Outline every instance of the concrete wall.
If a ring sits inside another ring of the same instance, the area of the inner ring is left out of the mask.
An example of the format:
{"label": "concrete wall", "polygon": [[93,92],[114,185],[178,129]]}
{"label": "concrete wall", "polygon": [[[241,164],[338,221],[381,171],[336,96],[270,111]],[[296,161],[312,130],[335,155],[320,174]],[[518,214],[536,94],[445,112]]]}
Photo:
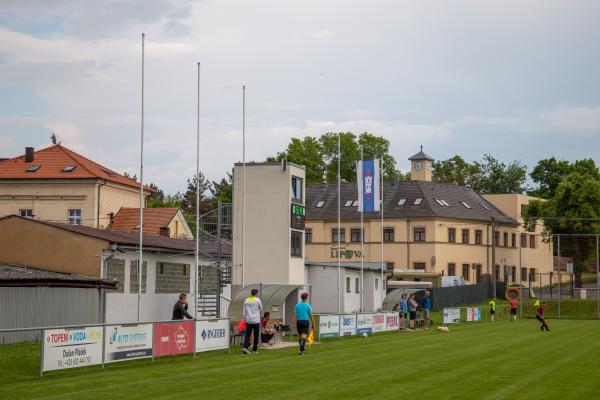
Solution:
{"label": "concrete wall", "polygon": [[336,284],[338,277],[337,268],[325,267],[307,267],[308,283],[312,284],[311,293],[311,304],[315,313],[338,313],[338,302],[343,301],[344,295],[343,289],[339,300],[338,297],[338,285]]}
{"label": "concrete wall", "polygon": [[110,224],[109,213],[113,213],[116,214],[121,207],[126,207],[139,208],[140,204],[140,191],[132,187],[110,182],[106,182],[106,185],[99,186],[100,196],[100,216],[99,227],[105,228]]}

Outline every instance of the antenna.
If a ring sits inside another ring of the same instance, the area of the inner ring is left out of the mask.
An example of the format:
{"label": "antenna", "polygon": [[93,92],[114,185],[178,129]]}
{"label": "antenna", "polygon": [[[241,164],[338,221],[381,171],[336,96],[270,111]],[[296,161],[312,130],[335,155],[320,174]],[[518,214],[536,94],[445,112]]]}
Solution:
{"label": "antenna", "polygon": [[53,145],[56,145],[57,143],[57,138],[55,133],[53,131],[50,137]]}

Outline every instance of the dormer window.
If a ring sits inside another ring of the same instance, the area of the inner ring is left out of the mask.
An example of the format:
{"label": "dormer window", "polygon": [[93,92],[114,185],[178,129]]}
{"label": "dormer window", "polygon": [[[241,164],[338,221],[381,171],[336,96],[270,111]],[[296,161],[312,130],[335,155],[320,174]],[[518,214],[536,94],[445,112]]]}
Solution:
{"label": "dormer window", "polygon": [[352,207],[353,206],[354,207],[358,207],[358,200],[357,200],[353,201]]}
{"label": "dormer window", "polygon": [[344,206],[347,207],[348,207],[352,206],[353,202],[352,200],[349,200],[345,202]]}
{"label": "dormer window", "polygon": [[414,205],[419,205],[421,204],[423,199],[421,198],[417,198],[416,200],[415,198]]}
{"label": "dormer window", "polygon": [[399,200],[397,204],[398,206],[402,206],[405,205],[405,204],[407,200],[406,198],[403,198]]}
{"label": "dormer window", "polygon": [[316,208],[322,208],[325,203],[325,201],[319,201],[316,206]]}
{"label": "dormer window", "polygon": [[480,203],[481,206],[488,211],[492,211],[491,210],[486,204],[482,203]]}
{"label": "dormer window", "polygon": [[26,172],[31,173],[38,171],[41,167],[41,165],[30,165],[26,170]]}
{"label": "dormer window", "polygon": [[73,165],[71,166],[67,166],[62,169],[62,172],[69,173],[75,170],[77,166]]}
{"label": "dormer window", "polygon": [[460,201],[460,202],[465,208],[470,209],[472,208],[469,204],[463,201]]}

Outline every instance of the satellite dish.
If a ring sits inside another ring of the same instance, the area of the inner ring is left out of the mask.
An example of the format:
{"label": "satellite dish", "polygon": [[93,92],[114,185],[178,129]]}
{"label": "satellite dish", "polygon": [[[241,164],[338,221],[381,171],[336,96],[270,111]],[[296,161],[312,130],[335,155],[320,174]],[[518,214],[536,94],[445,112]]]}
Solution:
{"label": "satellite dish", "polygon": [[433,256],[431,258],[431,263],[432,267],[435,267],[436,263],[436,258],[437,257]]}

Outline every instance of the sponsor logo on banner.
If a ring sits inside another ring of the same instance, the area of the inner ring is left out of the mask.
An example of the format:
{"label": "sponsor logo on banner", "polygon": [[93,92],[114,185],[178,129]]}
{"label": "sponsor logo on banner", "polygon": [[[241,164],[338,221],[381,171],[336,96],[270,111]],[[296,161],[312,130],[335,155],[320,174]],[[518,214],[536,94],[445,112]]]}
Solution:
{"label": "sponsor logo on banner", "polygon": [[105,350],[105,363],[142,358],[148,358],[152,356],[153,338],[153,328],[152,324],[137,324],[133,325],[112,325],[106,327]]}
{"label": "sponsor logo on banner", "polygon": [[468,308],[467,309],[467,322],[474,322],[479,321],[481,320],[480,315],[480,308],[478,307],[470,307]]}
{"label": "sponsor logo on banner", "polygon": [[357,318],[356,314],[350,314],[346,315],[340,315],[339,320],[340,318],[340,336],[347,336],[356,335],[356,324]]}
{"label": "sponsor logo on banner", "polygon": [[193,321],[184,321],[186,322],[163,323],[156,323],[155,326],[154,349],[154,355],[157,357],[168,355],[183,354],[195,352],[194,351],[193,341],[195,332],[195,325]]}
{"label": "sponsor logo on banner", "polygon": [[322,338],[337,337],[340,333],[339,325],[340,321],[339,316],[335,315],[318,315],[319,323],[319,337]]}
{"label": "sponsor logo on banner", "polygon": [[400,313],[393,312],[391,313],[386,313],[386,330],[388,331],[399,330],[400,326],[399,319],[400,321],[399,314]]}
{"label": "sponsor logo on banner", "polygon": [[221,349],[227,349],[229,346],[229,320],[223,319],[225,320],[204,320],[196,321],[196,351],[199,352]]}
{"label": "sponsor logo on banner", "polygon": [[356,327],[357,334],[370,333],[374,332],[373,331],[373,314],[358,314],[357,317],[357,329]]}
{"label": "sponsor logo on banner", "polygon": [[42,371],[47,371],[102,364],[102,353],[103,331],[102,326],[91,327],[70,329],[58,329],[44,330],[43,347],[43,360]]}
{"label": "sponsor logo on banner", "polygon": [[443,323],[445,324],[460,323],[460,308],[444,308],[443,311]]}
{"label": "sponsor logo on banner", "polygon": [[373,327],[372,332],[374,333],[378,332],[382,332],[386,330],[386,315],[383,313],[375,313],[377,314],[373,314]]}

